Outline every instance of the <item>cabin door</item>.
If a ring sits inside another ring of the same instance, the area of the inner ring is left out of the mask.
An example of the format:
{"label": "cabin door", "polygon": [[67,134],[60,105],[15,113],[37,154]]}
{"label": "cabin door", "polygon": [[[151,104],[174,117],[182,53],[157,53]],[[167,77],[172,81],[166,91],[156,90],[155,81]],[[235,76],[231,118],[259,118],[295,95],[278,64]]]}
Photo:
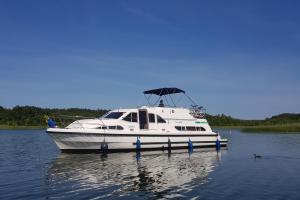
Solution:
{"label": "cabin door", "polygon": [[139,123],[140,129],[147,129],[149,128],[148,123],[147,110],[139,110]]}

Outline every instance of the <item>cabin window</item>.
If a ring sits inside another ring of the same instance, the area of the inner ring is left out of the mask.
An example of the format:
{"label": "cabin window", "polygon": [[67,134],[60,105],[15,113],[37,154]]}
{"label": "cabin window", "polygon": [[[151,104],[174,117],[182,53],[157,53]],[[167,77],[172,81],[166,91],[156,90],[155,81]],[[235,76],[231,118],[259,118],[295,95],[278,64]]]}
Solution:
{"label": "cabin window", "polygon": [[160,123],[166,123],[166,122],[163,118],[158,115],[157,116],[157,122]]}
{"label": "cabin window", "polygon": [[117,130],[123,130],[123,127],[118,125],[117,128]]}
{"label": "cabin window", "polygon": [[122,119],[129,122],[137,122],[137,113],[135,112],[131,112],[133,113],[130,113],[126,116]]}
{"label": "cabin window", "polygon": [[197,131],[206,131],[206,129],[202,127],[196,127]]}
{"label": "cabin window", "polygon": [[149,123],[155,123],[155,115],[151,113],[150,112],[148,117],[149,119]]}
{"label": "cabin window", "polygon": [[132,114],[132,122],[137,122],[137,114],[138,113],[134,112]]}
{"label": "cabin window", "polygon": [[187,126],[186,129],[188,131],[196,131],[196,127],[191,126]]}
{"label": "cabin window", "polygon": [[130,112],[128,115],[123,118],[123,120],[130,122],[132,121],[131,114]]}
{"label": "cabin window", "polygon": [[108,126],[102,126],[96,128],[98,129],[104,129],[117,130],[115,129],[119,130],[123,130],[123,127],[118,125],[116,126],[110,126],[106,127]]}
{"label": "cabin window", "polygon": [[124,113],[122,112],[112,112],[110,113],[103,118],[110,119],[117,119],[121,117]]}
{"label": "cabin window", "polygon": [[175,126],[176,129],[180,131],[186,131],[184,130],[191,131],[204,131],[206,130],[202,127],[186,126],[188,127],[182,126]]}

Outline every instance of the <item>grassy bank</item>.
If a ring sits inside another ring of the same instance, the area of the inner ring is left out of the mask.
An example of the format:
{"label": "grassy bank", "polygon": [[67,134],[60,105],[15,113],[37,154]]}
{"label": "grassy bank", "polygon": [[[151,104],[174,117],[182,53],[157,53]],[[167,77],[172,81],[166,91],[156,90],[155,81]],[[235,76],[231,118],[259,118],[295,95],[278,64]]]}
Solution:
{"label": "grassy bank", "polygon": [[288,133],[300,133],[300,124],[284,124],[280,125],[265,125],[249,127],[242,127],[241,130],[243,132],[247,132],[252,133],[250,132],[257,133],[265,132]]}
{"label": "grassy bank", "polygon": [[[243,132],[252,133],[298,133],[300,134],[300,124],[286,124],[282,125],[269,125],[249,126],[214,126],[211,128],[216,129],[214,128],[221,129],[239,129]],[[42,126],[16,126],[0,125],[0,130],[30,130],[41,129],[45,129],[48,127]]]}
{"label": "grassy bank", "polygon": [[46,127],[44,126],[14,126],[4,125],[0,125],[0,130],[29,130],[42,129],[46,129]]}

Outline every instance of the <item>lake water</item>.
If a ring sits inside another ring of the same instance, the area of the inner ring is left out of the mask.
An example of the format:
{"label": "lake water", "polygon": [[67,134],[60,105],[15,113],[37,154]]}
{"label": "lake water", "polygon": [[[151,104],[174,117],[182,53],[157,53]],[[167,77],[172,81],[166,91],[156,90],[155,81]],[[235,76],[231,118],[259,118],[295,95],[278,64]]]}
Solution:
{"label": "lake water", "polygon": [[[134,153],[119,153],[109,154],[105,156],[100,154],[61,154],[49,136],[43,130],[31,131],[0,131],[0,199],[116,199],[120,198],[135,199],[156,199],[160,198],[191,199],[267,199],[300,199],[300,134],[264,134],[242,133],[238,130],[219,130],[222,136],[229,139],[229,147],[218,152],[213,149],[207,149],[195,150],[190,155],[186,150],[174,151],[170,154],[161,151],[143,152],[138,156]],[[254,159],[253,153],[263,155],[261,159]]]}

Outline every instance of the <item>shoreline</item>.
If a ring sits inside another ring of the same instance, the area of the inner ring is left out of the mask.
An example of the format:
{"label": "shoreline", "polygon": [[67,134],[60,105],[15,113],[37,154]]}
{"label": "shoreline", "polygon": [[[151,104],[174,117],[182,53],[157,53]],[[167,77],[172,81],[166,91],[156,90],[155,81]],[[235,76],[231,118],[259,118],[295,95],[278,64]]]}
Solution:
{"label": "shoreline", "polygon": [[0,125],[0,130],[33,130],[46,129],[46,127],[44,126],[14,126],[4,125]]}
{"label": "shoreline", "polygon": [[[272,125],[268,125],[248,126],[211,126],[213,130],[214,129],[240,129],[242,133],[243,132],[248,133],[300,133],[300,123],[295,123],[297,124],[286,124]],[[48,127],[44,126],[14,126],[4,125],[0,125],[0,130],[34,130],[45,129]]]}
{"label": "shoreline", "polygon": [[293,123],[289,124],[284,124],[270,125],[266,125],[248,126],[212,126],[212,128],[229,129],[239,129],[242,131],[240,132],[249,133],[290,133],[300,133],[300,124],[298,123]]}

